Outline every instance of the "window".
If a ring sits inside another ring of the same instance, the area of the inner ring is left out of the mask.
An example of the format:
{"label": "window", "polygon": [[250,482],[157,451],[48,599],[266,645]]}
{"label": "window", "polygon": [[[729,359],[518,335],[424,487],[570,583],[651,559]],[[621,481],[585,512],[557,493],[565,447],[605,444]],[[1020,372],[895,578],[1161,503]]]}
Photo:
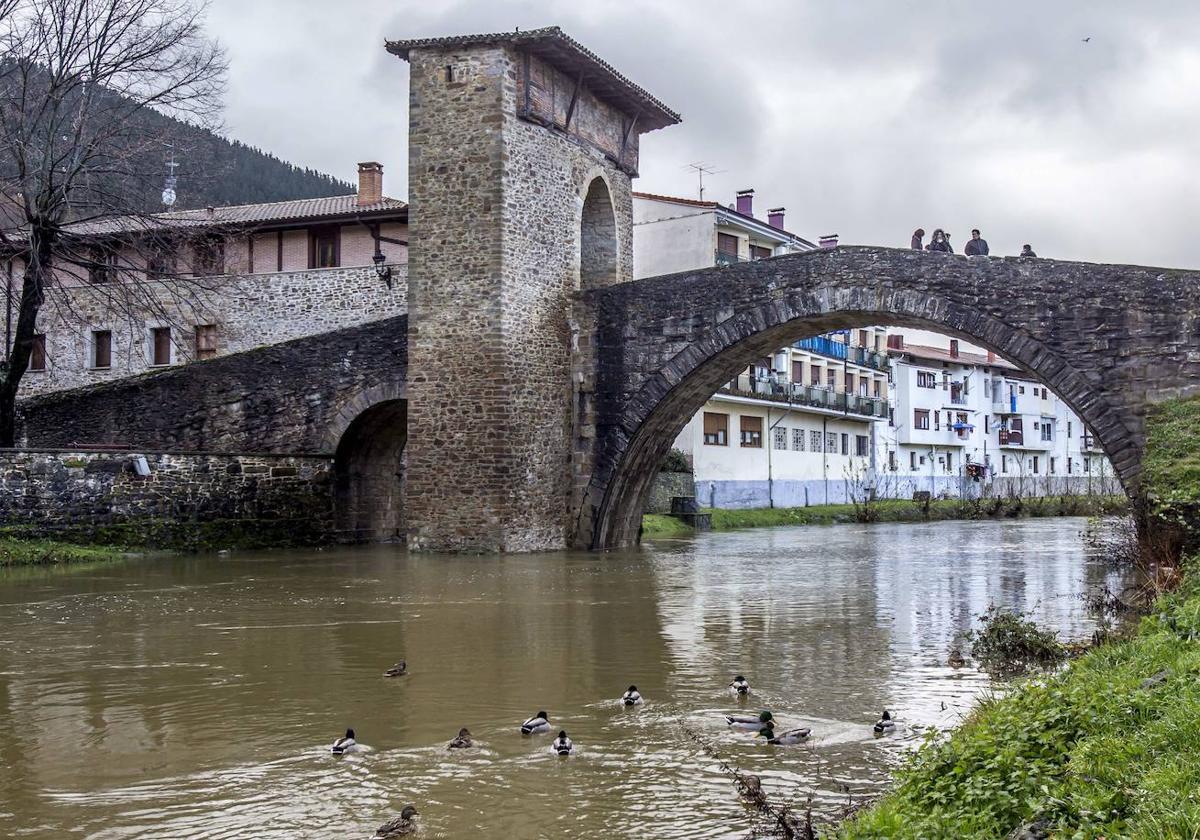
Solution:
{"label": "window", "polygon": [[1053,437],[1053,425],[1049,422],[1043,422],[1041,425],[1041,441],[1052,441]]}
{"label": "window", "polygon": [[869,345],[869,338],[867,330],[860,330],[858,334],[859,338],[859,346],[866,349]]}
{"label": "window", "polygon": [[224,273],[224,240],[218,236],[206,236],[197,241],[194,247],[194,274],[199,275],[219,275]]}
{"label": "window", "polygon": [[826,433],[826,452],[836,454],[837,448],[837,435],[834,433]]}
{"label": "window", "polygon": [[883,337],[881,333],[876,333],[874,337],[874,349],[877,353],[882,351],[882,345]]}
{"label": "window", "polygon": [[45,334],[35,334],[32,341],[31,352],[28,366],[28,370],[33,371],[44,371],[46,368],[46,355]]}
{"label": "window", "polygon": [[1068,440],[1071,438],[1073,433],[1072,428],[1072,421],[1068,420],[1067,423],[1067,434]]}
{"label": "window", "polygon": [[855,442],[855,455],[861,457],[865,457],[869,454],[868,449],[869,440],[867,436],[863,435],[856,435]]}
{"label": "window", "polygon": [[1007,455],[1002,455],[1002,459],[1001,470],[1002,473],[1008,473],[1007,464]]}
{"label": "window", "polygon": [[864,396],[868,396],[868,387],[869,383],[866,377],[860,377],[858,385],[859,391],[859,395]]}
{"label": "window", "polygon": [[773,445],[776,450],[787,450],[787,429],[783,427],[777,427],[773,429]]}
{"label": "window", "polygon": [[1032,471],[1035,475],[1039,473],[1039,457],[1035,455],[1032,459]]}
{"label": "window", "polygon": [[767,258],[773,255],[770,248],[751,244],[749,247],[750,256],[751,260],[758,260]]}
{"label": "window", "polygon": [[216,325],[195,325],[195,359],[210,359],[217,354],[217,342]]}
{"label": "window", "polygon": [[836,372],[832,367],[827,370],[827,386],[830,390],[834,390],[836,387]]}
{"label": "window", "polygon": [[896,472],[898,468],[897,452],[893,450],[888,452],[888,463],[889,471]]}
{"label": "window", "polygon": [[739,419],[740,435],[740,443],[743,448],[762,448],[762,418],[742,415]]}
{"label": "window", "polygon": [[888,411],[889,421],[889,427],[895,427],[895,408],[890,406],[889,407]]}
{"label": "window", "polygon": [[155,366],[164,366],[171,364],[171,331],[169,327],[158,327],[151,330],[151,364]]}
{"label": "window", "polygon": [[985,430],[985,434],[990,433],[990,415],[985,414],[984,421]]}
{"label": "window", "polygon": [[793,360],[792,364],[791,379],[793,383],[803,384],[803,362]]}
{"label": "window", "polygon": [[855,379],[853,373],[847,372],[845,375],[845,392],[848,394],[854,394]]}
{"label": "window", "polygon": [[797,428],[792,430],[792,448],[796,451],[805,451],[805,430]]}
{"label": "window", "polygon": [[841,455],[849,455],[849,437],[848,433],[841,433]]}
{"label": "window", "polygon": [[1018,390],[1019,394],[1023,395],[1025,393],[1025,389],[1024,386],[1019,386]]}
{"label": "window", "polygon": [[925,371],[917,371],[917,386],[927,388],[936,388],[936,374]]}
{"label": "window", "polygon": [[728,446],[728,423],[729,419],[728,414],[705,412],[703,419],[704,426],[703,439],[705,445]]}
{"label": "window", "polygon": [[822,452],[822,447],[821,432],[814,430],[810,432],[810,448],[812,452],[817,453]]}
{"label": "window", "polygon": [[953,453],[947,452],[945,456],[945,470],[948,474],[953,472]]}
{"label": "window", "polygon": [[1083,460],[1083,473],[1089,473],[1090,471],[1091,461],[1090,457],[1084,457]]}
{"label": "window", "polygon": [[152,246],[147,258],[147,277],[151,280],[156,280],[177,275],[178,252],[175,245],[168,243],[157,243]]}
{"label": "window", "polygon": [[915,471],[917,468],[917,454],[914,452],[910,452],[910,469]]}
{"label": "window", "polygon": [[731,256],[736,258],[738,253],[738,240],[736,236],[729,234],[717,232],[717,249],[720,254]]}
{"label": "window", "polygon": [[928,430],[930,427],[930,411],[922,409],[914,409],[914,429],[921,430]]}
{"label": "window", "polygon": [[926,461],[926,457],[923,455],[921,455],[918,460],[919,461],[919,465],[923,467]]}
{"label": "window", "polygon": [[933,414],[933,418],[934,430],[940,430],[940,412],[934,410]]}
{"label": "window", "polygon": [[1052,455],[1048,460],[1048,473],[1053,475],[1056,471],[1056,458]]}
{"label": "window", "polygon": [[96,284],[104,284],[116,279],[116,272],[118,261],[118,249],[113,246],[94,246],[90,252],[88,271],[89,282]]}
{"label": "window", "polygon": [[1066,465],[1067,467],[1067,474],[1073,474],[1073,458],[1068,456]]}
{"label": "window", "polygon": [[820,366],[813,364],[810,369],[811,378],[810,380],[812,385],[819,387],[822,383],[822,370]]}
{"label": "window", "polygon": [[112,353],[112,333],[108,330],[99,330],[92,333],[92,355],[91,361],[93,369],[107,369],[111,367]]}
{"label": "window", "polygon": [[340,226],[323,226],[309,229],[310,250],[309,255],[309,268],[325,268],[338,267],[340,263]]}
{"label": "window", "polygon": [[881,398],[881,380],[875,379],[873,382],[873,396],[877,398]]}

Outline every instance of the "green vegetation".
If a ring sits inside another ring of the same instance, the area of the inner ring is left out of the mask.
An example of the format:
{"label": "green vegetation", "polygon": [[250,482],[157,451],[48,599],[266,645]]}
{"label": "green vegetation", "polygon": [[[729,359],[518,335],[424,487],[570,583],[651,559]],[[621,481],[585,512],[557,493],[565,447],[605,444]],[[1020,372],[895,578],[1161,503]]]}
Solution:
{"label": "green vegetation", "polygon": [[1197,444],[1196,433],[1200,426],[1200,396],[1187,399],[1170,400],[1154,406],[1147,414],[1146,428],[1147,442],[1142,464],[1141,481],[1150,501],[1157,509],[1200,504],[1200,448]]}
{"label": "green vegetation", "polygon": [[692,466],[687,455],[682,451],[676,448],[672,448],[663,459],[659,466],[659,472],[676,473],[692,473]]}
{"label": "green vegetation", "polygon": [[[1103,515],[1128,513],[1128,501],[1123,497],[1095,496],[1066,496],[1041,499],[1021,499],[995,498],[963,501],[947,499],[924,503],[907,500],[880,500],[867,503],[822,505],[790,508],[712,509],[702,511],[712,515],[712,530],[721,530],[788,525],[817,525],[856,522],[906,522],[1064,515]],[[643,519],[643,537],[678,536],[691,532],[689,528],[673,519],[674,524],[664,523],[671,517],[647,514]]]}
{"label": "green vegetation", "polygon": [[642,521],[642,538],[665,538],[685,536],[692,534],[693,529],[682,521],[669,515],[661,514],[645,514]]}
{"label": "green vegetation", "polygon": [[1035,668],[1048,668],[1060,663],[1068,657],[1066,650],[1053,631],[1041,628],[1033,621],[1021,614],[992,605],[983,616],[981,629],[967,633],[973,656],[985,670],[998,675],[1011,675],[1024,673]]}
{"label": "green vegetation", "polygon": [[1177,591],[1162,597],[1132,638],[1093,649],[1057,675],[1026,681],[1005,697],[987,700],[948,738],[934,733],[899,773],[896,787],[889,795],[842,826],[839,836],[849,840],[864,838],[1003,838],[1019,826],[1035,824],[1048,836],[1070,838],[1122,837],[1137,838],[1196,837],[1200,831],[1200,680],[1200,568],[1200,558],[1193,558]]}
{"label": "green vegetation", "polygon": [[0,567],[76,563],[83,563],[121,559],[127,555],[123,550],[111,547],[86,546],[50,540],[26,539],[8,536],[0,536]]}

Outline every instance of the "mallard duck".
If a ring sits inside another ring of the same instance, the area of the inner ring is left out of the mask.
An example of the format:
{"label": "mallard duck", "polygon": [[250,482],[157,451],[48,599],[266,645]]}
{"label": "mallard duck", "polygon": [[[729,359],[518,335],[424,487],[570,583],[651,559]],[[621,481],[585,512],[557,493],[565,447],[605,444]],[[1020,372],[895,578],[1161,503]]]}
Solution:
{"label": "mallard duck", "polygon": [[724,716],[728,726],[734,729],[745,731],[757,731],[765,726],[773,726],[773,717],[771,712],[767,711],[763,711],[758,716],[740,715],[726,715]]}
{"label": "mallard duck", "polygon": [[357,744],[354,730],[351,728],[346,730],[345,736],[336,740],[331,746],[330,750],[332,754],[339,755],[353,751],[357,748]]}
{"label": "mallard duck", "polygon": [[535,715],[524,721],[520,728],[522,734],[527,735],[543,733],[549,731],[550,727],[546,711],[538,711]]}
{"label": "mallard duck", "polygon": [[947,662],[948,666],[954,668],[960,668],[966,665],[966,661],[960,649],[956,647],[950,651]]}
{"label": "mallard duck", "polygon": [[885,709],[879,721],[874,724],[873,730],[877,733],[882,733],[895,729],[895,723],[891,716],[889,711]]}
{"label": "mallard duck", "polygon": [[635,685],[631,685],[623,695],[621,701],[624,706],[632,706],[642,704],[643,700]]}
{"label": "mallard duck", "polygon": [[567,735],[566,731],[564,730],[559,732],[557,737],[552,746],[552,750],[559,756],[569,756],[573,751],[573,744],[571,740]]}
{"label": "mallard duck", "polygon": [[461,749],[472,748],[474,745],[469,730],[464,727],[459,730],[458,734],[448,745],[447,749]]}
{"label": "mallard duck", "polygon": [[745,677],[741,675],[736,675],[730,685],[730,687],[736,694],[744,696],[750,694],[750,688],[748,682]]}
{"label": "mallard duck", "polygon": [[407,669],[406,660],[401,660],[383,673],[385,677],[396,677],[405,676]]}
{"label": "mallard duck", "polygon": [[772,730],[766,735],[768,743],[774,745],[793,745],[801,743],[809,737],[811,733],[811,727],[802,727],[783,732],[776,735]]}
{"label": "mallard duck", "polygon": [[740,796],[749,803],[756,805],[763,805],[766,801],[766,796],[762,789],[760,778],[756,775],[736,776],[735,778]]}
{"label": "mallard duck", "polygon": [[375,840],[391,840],[412,835],[418,830],[412,819],[418,813],[414,806],[408,805],[403,808],[400,816],[380,826],[374,836]]}

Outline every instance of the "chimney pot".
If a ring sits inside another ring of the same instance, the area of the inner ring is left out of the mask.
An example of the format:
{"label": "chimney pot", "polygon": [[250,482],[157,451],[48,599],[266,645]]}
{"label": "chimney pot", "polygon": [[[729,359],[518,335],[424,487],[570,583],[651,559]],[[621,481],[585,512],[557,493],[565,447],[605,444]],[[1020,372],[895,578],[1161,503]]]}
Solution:
{"label": "chimney pot", "polygon": [[987,359],[989,363],[994,363],[996,360],[996,354],[991,350],[987,350]]}
{"label": "chimney pot", "polygon": [[382,189],[383,173],[383,165],[377,162],[369,161],[358,163],[358,184],[357,205],[362,206],[376,204],[382,201],[383,195]]}
{"label": "chimney pot", "polygon": [[747,216],[753,216],[753,205],[754,189],[747,189],[736,192],[736,211]]}
{"label": "chimney pot", "polygon": [[770,226],[782,230],[784,229],[784,221],[785,207],[780,207],[768,210],[768,222]]}

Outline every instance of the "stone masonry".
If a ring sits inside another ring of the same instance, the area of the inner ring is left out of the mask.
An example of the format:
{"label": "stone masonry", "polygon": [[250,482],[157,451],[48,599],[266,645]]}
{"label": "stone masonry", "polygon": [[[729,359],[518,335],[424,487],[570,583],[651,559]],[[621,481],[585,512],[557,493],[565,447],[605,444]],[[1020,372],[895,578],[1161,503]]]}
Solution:
{"label": "stone masonry", "polygon": [[1175,270],[1014,258],[978,258],[872,247],[845,247],[648,279],[583,293],[575,315],[579,330],[575,374],[594,398],[595,411],[579,425],[576,446],[589,457],[577,474],[585,485],[579,510],[576,543],[602,549],[636,541],[641,511],[657,466],[681,428],[717,388],[756,358],[800,338],[834,330],[883,323],[931,329],[981,344],[1041,379],[1061,396],[1096,434],[1127,490],[1135,493],[1144,442],[1143,418],[1148,404],[1200,392],[1200,274]]}

